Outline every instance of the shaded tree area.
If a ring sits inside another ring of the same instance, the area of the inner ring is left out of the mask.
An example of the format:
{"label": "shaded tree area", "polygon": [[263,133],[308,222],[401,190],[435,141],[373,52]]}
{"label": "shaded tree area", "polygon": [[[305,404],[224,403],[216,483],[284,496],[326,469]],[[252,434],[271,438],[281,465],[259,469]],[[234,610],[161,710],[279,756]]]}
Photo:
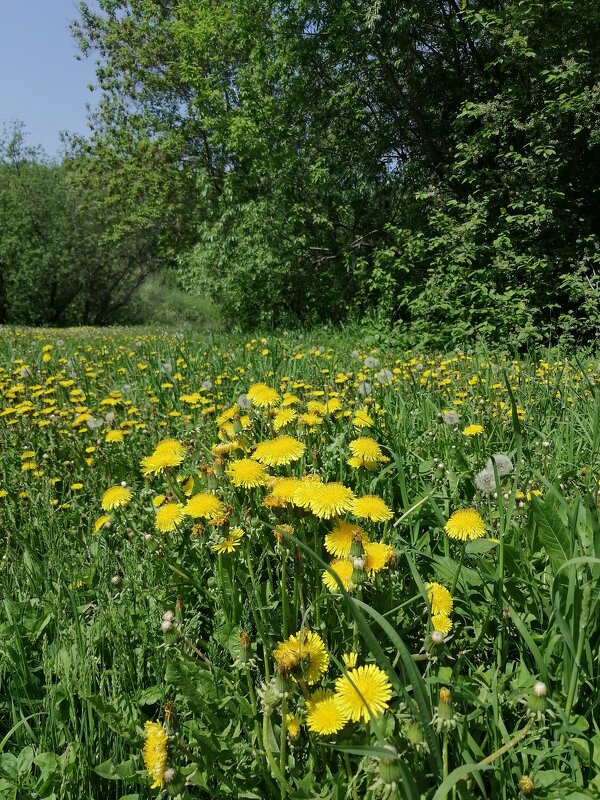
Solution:
{"label": "shaded tree area", "polygon": [[597,334],[600,319],[598,190],[600,7],[592,0],[551,0],[523,3],[512,0],[380,0],[345,2],[238,0],[100,0],[92,5],[82,1],[73,29],[83,54],[96,57],[100,105],[90,120],[91,138],[72,140],[67,185],[100,229],[103,270],[90,269],[107,310],[148,272],[170,266],[184,290],[213,297],[227,320],[246,326],[343,319],[370,313],[429,344],[502,337],[525,344],[560,334],[588,340]]}

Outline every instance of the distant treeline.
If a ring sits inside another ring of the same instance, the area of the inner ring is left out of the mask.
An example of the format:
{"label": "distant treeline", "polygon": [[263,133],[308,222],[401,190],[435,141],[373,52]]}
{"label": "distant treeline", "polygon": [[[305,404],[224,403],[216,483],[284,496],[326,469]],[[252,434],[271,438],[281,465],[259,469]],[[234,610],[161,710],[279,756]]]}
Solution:
{"label": "distant treeline", "polygon": [[486,0],[373,0],[366,2],[195,0],[100,0],[84,3],[73,29],[83,54],[97,57],[98,110],[90,117],[90,139],[72,138],[67,159],[59,166],[46,164],[24,146],[19,131],[4,142],[0,178],[0,318],[10,322],[108,322],[124,315],[136,287],[150,274],[168,269],[185,291],[213,299],[225,320],[249,327],[373,316],[431,345],[485,338],[525,345],[557,336],[590,341],[600,330],[600,4],[595,0]]}

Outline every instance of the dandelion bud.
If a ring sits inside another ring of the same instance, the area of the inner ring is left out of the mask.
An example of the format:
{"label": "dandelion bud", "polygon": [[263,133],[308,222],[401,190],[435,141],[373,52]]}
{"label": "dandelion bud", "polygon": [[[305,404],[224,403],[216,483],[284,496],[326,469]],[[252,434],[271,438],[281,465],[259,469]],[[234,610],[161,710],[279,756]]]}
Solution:
{"label": "dandelion bud", "polygon": [[427,634],[425,641],[425,651],[432,655],[438,655],[444,648],[446,639],[444,634],[442,631],[434,630]]}
{"label": "dandelion bud", "polygon": [[420,725],[413,720],[405,729],[405,735],[410,745],[418,751],[423,751],[427,750],[427,745],[424,738],[423,731]]}
{"label": "dandelion bud", "polygon": [[350,557],[355,559],[362,558],[363,554],[363,550],[362,539],[360,535],[357,535],[353,537],[349,553]]}
{"label": "dandelion bud", "polygon": [[390,745],[386,745],[384,749],[389,751],[390,757],[383,757],[379,759],[379,775],[382,783],[389,786],[397,784],[400,781],[402,772],[396,749]]}
{"label": "dandelion bud", "polygon": [[456,725],[452,703],[452,692],[446,687],[442,687],[439,692],[439,700],[437,709],[435,713],[433,722],[438,731],[448,730]]}
{"label": "dandelion bud", "polygon": [[367,574],[365,570],[365,562],[364,558],[360,557],[358,558],[354,558],[352,562],[353,568],[351,579],[352,583],[356,585],[359,585],[366,582],[367,578]]}
{"label": "dandelion bud", "polygon": [[518,782],[518,787],[523,796],[528,797],[532,795],[535,788],[533,780],[531,779],[529,775],[522,775]]}
{"label": "dandelion bud", "polygon": [[289,675],[290,671],[286,665],[282,664],[278,664],[273,681],[274,689],[277,697],[281,699],[288,697],[291,686],[291,681]]}

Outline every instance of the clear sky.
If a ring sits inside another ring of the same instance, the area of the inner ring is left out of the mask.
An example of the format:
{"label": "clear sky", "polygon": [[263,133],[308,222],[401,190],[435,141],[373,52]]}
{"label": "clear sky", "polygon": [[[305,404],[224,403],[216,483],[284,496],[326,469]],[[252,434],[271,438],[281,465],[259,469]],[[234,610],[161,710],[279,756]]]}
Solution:
{"label": "clear sky", "polygon": [[69,22],[78,16],[77,0],[0,0],[0,130],[4,123],[17,119],[23,121],[29,134],[27,142],[31,145],[41,145],[50,156],[59,156],[61,151],[60,131],[65,130],[78,133],[86,133],[86,102],[94,105],[96,95],[87,88],[94,80],[94,59],[76,61],[77,46],[69,31]]}

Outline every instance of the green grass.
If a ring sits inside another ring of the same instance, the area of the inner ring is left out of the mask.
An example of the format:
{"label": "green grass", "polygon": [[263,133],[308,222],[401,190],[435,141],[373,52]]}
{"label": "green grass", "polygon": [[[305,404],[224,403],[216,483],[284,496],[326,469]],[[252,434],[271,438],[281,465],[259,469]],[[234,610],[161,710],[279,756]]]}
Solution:
{"label": "green grass", "polygon": [[[242,340],[226,334],[174,335],[134,329],[43,331],[0,330],[0,604],[0,798],[121,799],[156,797],[142,759],[145,720],[161,721],[169,733],[168,765],[176,771],[161,796],[264,798],[518,798],[521,777],[530,776],[538,798],[580,798],[600,795],[599,625],[600,521],[598,513],[600,420],[598,359],[558,352],[518,362],[485,352],[439,356],[409,352],[351,333],[325,331]],[[274,475],[314,474],[384,500],[394,515],[388,523],[362,522],[369,537],[392,546],[395,559],[365,582],[331,594],[321,581],[332,560],[323,544],[334,523],[296,507],[269,508],[262,504],[268,490],[235,488],[225,468],[244,451],[215,456],[210,447],[234,439],[250,453],[254,444],[287,433],[307,445],[302,460],[267,470]],[[318,685],[330,689],[346,670],[341,656],[353,649],[384,672],[393,690],[386,713],[346,725],[337,736],[321,736],[306,729],[307,698]],[[234,405],[258,381],[298,397],[298,412],[338,396],[341,406],[312,428],[295,421],[275,432],[271,412]],[[271,652],[287,635],[308,628],[324,639],[330,666],[315,686],[306,685],[302,663],[280,678]],[[156,531],[153,498],[185,503],[189,492],[215,491],[228,510],[223,526],[186,518],[171,534]],[[453,592],[452,631],[439,646],[432,643],[428,583],[434,580]],[[175,437],[186,447],[181,466],[144,479],[139,463],[165,437]],[[475,507],[484,519],[487,536],[464,545],[449,538],[443,529],[453,510]],[[473,479],[494,452],[509,455],[514,467],[488,496],[480,494]],[[361,435],[374,438],[388,459],[372,470],[351,468],[349,443]],[[124,480],[134,493],[128,507],[108,512],[110,524],[95,532],[103,491]],[[212,548],[236,525],[245,531],[239,547],[220,556]],[[297,738],[287,736],[285,713],[298,713],[303,721]],[[362,430],[353,424],[357,410],[367,410],[373,423]],[[444,424],[441,413],[457,410],[459,426]],[[125,432],[122,442],[105,441],[108,430]],[[484,433],[467,437],[462,430],[479,423]],[[171,630],[160,629],[166,611],[174,614]],[[532,696],[538,681],[545,683],[547,697]],[[451,705],[438,699],[444,686],[451,690]],[[249,636],[250,650],[240,648],[240,629]],[[273,529],[290,524],[277,539]]]}

